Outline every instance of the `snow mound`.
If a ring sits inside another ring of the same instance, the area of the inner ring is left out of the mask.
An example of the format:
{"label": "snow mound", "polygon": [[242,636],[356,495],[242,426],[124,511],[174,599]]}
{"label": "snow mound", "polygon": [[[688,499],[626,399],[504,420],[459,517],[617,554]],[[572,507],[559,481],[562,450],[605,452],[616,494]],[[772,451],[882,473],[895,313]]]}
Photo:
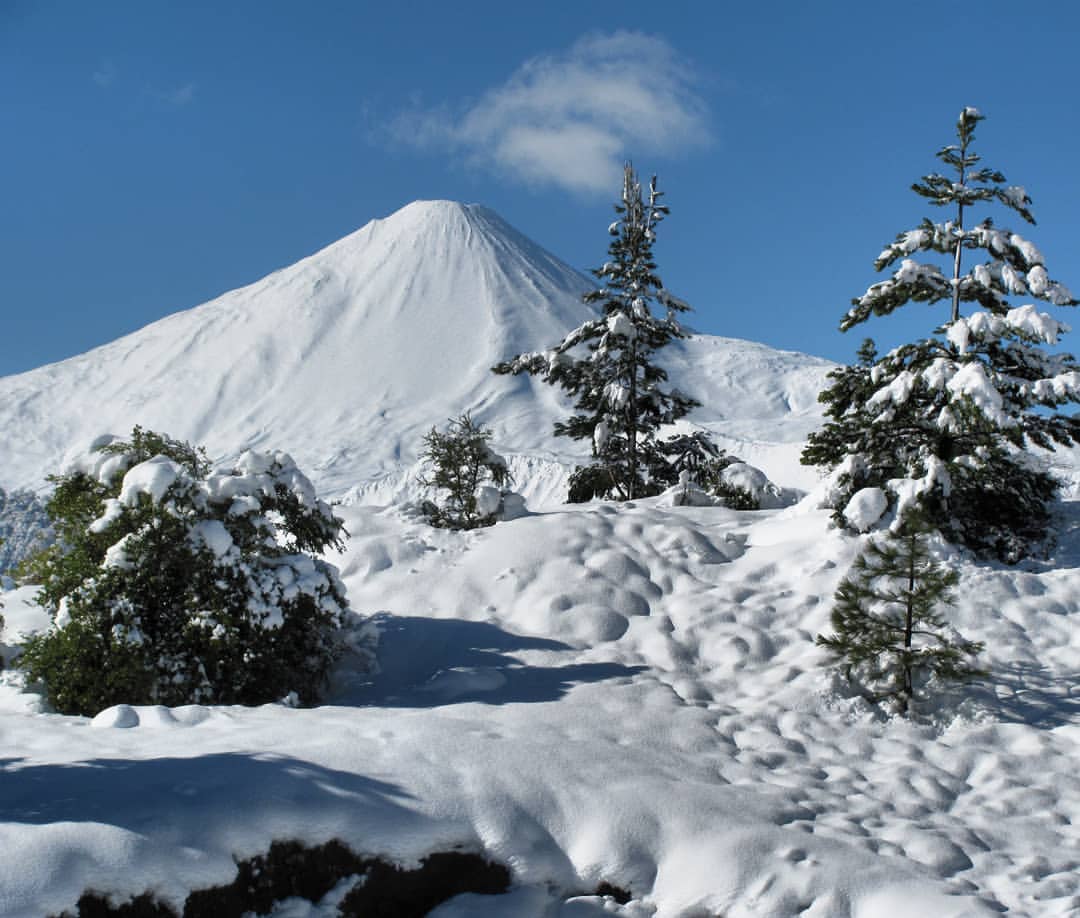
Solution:
{"label": "snow mound", "polygon": [[[474,850],[511,867],[515,888],[504,896],[471,896],[445,903],[437,914],[482,916],[758,914],[839,918],[1072,914],[1075,910],[1080,790],[1072,777],[1080,743],[1080,712],[1070,694],[1080,653],[1075,621],[1080,612],[1080,522],[1064,535],[1057,563],[1021,571],[962,562],[960,604],[949,616],[964,635],[986,642],[991,681],[954,697],[924,701],[918,722],[885,718],[843,690],[812,639],[827,626],[832,594],[861,542],[829,526],[827,513],[800,508],[747,514],[716,507],[664,507],[653,500],[582,505],[463,533],[433,529],[393,508],[342,507],[352,539],[340,563],[353,605],[378,633],[378,672],[345,661],[335,674],[327,705],[316,709],[116,706],[91,719],[44,714],[10,671],[0,680],[0,728],[11,751],[0,788],[0,912],[15,916],[61,912],[88,887],[181,903],[189,890],[232,881],[236,860],[264,852],[274,838],[319,844],[336,837],[354,848],[411,864],[431,850]],[[5,593],[8,629],[32,624],[27,590]],[[625,907],[592,894],[603,881],[631,892]]]}

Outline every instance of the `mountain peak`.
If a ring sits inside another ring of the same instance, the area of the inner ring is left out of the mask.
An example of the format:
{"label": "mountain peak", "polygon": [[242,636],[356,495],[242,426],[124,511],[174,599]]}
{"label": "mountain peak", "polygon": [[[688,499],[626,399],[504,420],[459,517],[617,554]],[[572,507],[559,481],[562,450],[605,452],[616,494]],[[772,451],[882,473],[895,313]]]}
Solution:
{"label": "mountain peak", "polygon": [[[423,437],[432,427],[469,410],[478,422],[493,429],[499,450],[571,464],[586,461],[587,445],[552,436],[553,423],[571,409],[562,391],[530,377],[494,376],[489,368],[518,353],[550,348],[595,311],[581,300],[592,283],[481,205],[439,200],[413,202],[286,268],[198,307],[175,314],[84,355],[0,381],[0,429],[19,432],[0,447],[0,487],[42,489],[45,475],[60,470],[66,456],[104,433],[127,435],[135,424],[203,445],[213,457],[228,458],[247,448],[285,449],[331,497],[383,475],[402,475],[423,450]],[[797,484],[789,475],[776,475],[767,460],[775,454],[797,471],[797,445],[820,416],[816,395],[829,364],[757,345],[704,336],[673,344],[662,358],[674,382],[704,403],[688,421],[717,426],[723,445],[761,466],[778,482]]]}
{"label": "mountain peak", "polygon": [[580,299],[589,282],[483,206],[448,201],[417,201],[250,285],[165,319],[81,356],[0,381],[0,422],[25,434],[5,449],[0,484],[40,488],[45,474],[57,470],[63,451],[80,447],[102,433],[126,434],[136,424],[207,446],[212,455],[227,456],[247,447],[276,447],[288,451],[325,486],[349,486],[418,453],[427,429],[467,410],[492,424],[500,396],[526,396],[536,406],[517,405],[505,430],[525,449],[544,449],[550,438],[550,421],[537,426],[534,409],[555,408],[551,388],[531,380],[494,377],[489,367],[519,352],[549,345],[592,313]]}

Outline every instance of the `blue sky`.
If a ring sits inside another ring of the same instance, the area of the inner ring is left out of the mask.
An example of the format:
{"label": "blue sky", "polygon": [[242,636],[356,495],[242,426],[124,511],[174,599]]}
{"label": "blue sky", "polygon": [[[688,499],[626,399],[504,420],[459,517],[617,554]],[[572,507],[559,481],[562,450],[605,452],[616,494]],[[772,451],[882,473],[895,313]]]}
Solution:
{"label": "blue sky", "polygon": [[923,305],[843,335],[835,329],[851,298],[878,279],[871,263],[884,244],[932,212],[908,187],[937,164],[933,152],[952,140],[956,114],[966,104],[984,111],[975,148],[1012,182],[1028,187],[1039,224],[1025,232],[1045,253],[1050,275],[1080,290],[1080,171],[1076,166],[1080,129],[1074,44],[1080,32],[1080,8],[1070,3],[1005,4],[737,3],[606,3],[127,2],[89,3],[0,0],[0,300],[3,322],[0,375],[71,356],[281,268],[416,198],[444,198],[483,203],[572,265],[585,270],[603,263],[620,164],[628,156],[643,173],[656,172],[673,213],[661,228],[655,255],[667,286],[696,307],[688,322],[701,330],[849,361],[865,333],[887,344],[928,332],[942,317]]}

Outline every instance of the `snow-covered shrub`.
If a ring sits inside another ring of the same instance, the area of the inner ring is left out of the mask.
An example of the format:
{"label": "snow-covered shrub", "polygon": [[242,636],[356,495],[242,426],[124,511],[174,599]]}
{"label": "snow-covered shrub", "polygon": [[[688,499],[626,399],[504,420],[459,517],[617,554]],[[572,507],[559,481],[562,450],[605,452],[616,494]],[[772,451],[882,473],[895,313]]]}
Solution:
{"label": "snow-covered shrub", "polygon": [[52,629],[29,640],[19,661],[31,679],[43,681],[51,704],[63,713],[93,714],[116,703],[266,703],[295,692],[304,703],[316,700],[339,648],[337,633],[347,606],[335,567],[312,556],[328,547],[342,547],[343,527],[287,454],[246,452],[233,464],[212,470],[203,452],[185,443],[136,427],[128,441],[103,437],[64,475],[53,479],[56,488],[47,506],[60,540],[25,567],[41,586],[38,601],[54,615]]}
{"label": "snow-covered shrub", "polygon": [[710,480],[710,490],[728,506],[734,509],[774,509],[786,506],[793,502],[793,494],[772,482],[761,469],[727,455],[719,466],[716,476]]}
{"label": "snow-covered shrub", "polygon": [[[1080,364],[1069,354],[1052,350],[1068,327],[1031,303],[1012,306],[1009,297],[1029,297],[1059,308],[1079,304],[1066,287],[1049,276],[1042,253],[1027,239],[986,219],[973,225],[969,213],[976,205],[998,203],[1031,224],[1030,199],[1021,186],[1006,186],[1003,174],[982,166],[971,148],[980,112],[966,107],[957,122],[958,140],[938,152],[949,173],[927,175],[912,188],[932,205],[949,208],[951,219],[936,223],[926,218],[919,227],[902,232],[877,256],[875,270],[891,269],[891,275],[854,299],[840,326],[845,331],[875,316],[885,316],[910,303],[947,306],[948,321],[936,320],[933,336],[901,346],[880,357],[869,338],[859,350],[857,364],[834,371],[820,400],[826,404],[827,425],[810,437],[802,462],[830,469],[827,501],[840,525],[850,525],[844,513],[858,493],[874,488],[886,497],[893,517],[917,505],[946,536],[978,552],[1014,562],[1035,550],[1048,537],[1049,507],[1059,485],[1027,448],[1080,444],[1080,416],[1057,409],[1080,400]],[[964,273],[964,259],[973,255],[977,258]],[[914,260],[926,256],[942,264]]]}
{"label": "snow-covered shrub", "polygon": [[681,506],[715,506],[720,503],[719,499],[710,494],[701,487],[689,472],[684,470],[681,474],[679,482],[660,495],[659,505],[676,507]]}
{"label": "snow-covered shrub", "polygon": [[740,510],[760,510],[760,504],[754,493],[741,485],[727,482],[722,479],[713,485],[712,492],[721,504],[731,509]]}
{"label": "snow-covered shrub", "polygon": [[424,458],[431,468],[431,473],[420,477],[420,483],[446,494],[441,503],[425,502],[425,514],[433,526],[454,529],[469,529],[493,525],[498,519],[503,506],[504,488],[510,484],[511,476],[505,460],[489,447],[491,431],[476,424],[466,412],[458,418],[450,420],[446,432],[440,432],[434,428],[424,437],[425,449]]}
{"label": "snow-covered shrub", "polygon": [[949,625],[939,609],[951,605],[958,578],[957,572],[944,568],[932,555],[930,543],[931,531],[923,517],[911,511],[887,534],[871,539],[837,589],[831,617],[832,636],[817,636],[817,643],[828,650],[849,681],[860,686],[868,699],[875,702],[894,699],[903,713],[929,681],[964,681],[986,674],[972,664],[971,659],[983,649],[983,644],[962,639]]}

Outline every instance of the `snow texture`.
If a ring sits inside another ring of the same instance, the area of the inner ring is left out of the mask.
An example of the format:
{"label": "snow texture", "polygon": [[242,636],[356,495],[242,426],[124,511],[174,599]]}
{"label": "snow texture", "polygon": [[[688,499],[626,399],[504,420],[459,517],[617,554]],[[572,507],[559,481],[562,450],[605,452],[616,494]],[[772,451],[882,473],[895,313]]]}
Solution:
{"label": "snow texture", "polygon": [[856,492],[842,511],[842,515],[849,525],[859,532],[866,532],[875,526],[883,516],[888,506],[888,497],[884,490],[874,487],[868,487]]}
{"label": "snow texture", "polygon": [[[510,867],[515,885],[504,897],[463,896],[439,907],[434,916],[679,918],[704,914],[820,918],[980,918],[1003,914],[1059,918],[1080,913],[1079,709],[1074,690],[1080,663],[1080,507],[1066,503],[1056,557],[1021,569],[947,558],[962,576],[952,623],[968,639],[985,641],[990,680],[963,694],[937,693],[913,721],[884,717],[827,668],[813,636],[827,629],[833,593],[865,537],[846,536],[819,506],[857,456],[822,483],[797,463],[806,434],[822,421],[816,397],[830,364],[746,342],[698,335],[664,350],[670,376],[706,404],[686,420],[714,431],[721,446],[782,486],[817,487],[799,506],[753,512],[671,504],[668,498],[562,507],[567,467],[582,459],[550,435],[551,420],[566,413],[552,387],[490,376],[488,366],[581,324],[584,280],[480,207],[421,201],[253,285],[72,360],[0,381],[0,423],[24,434],[0,445],[7,484],[41,488],[43,473],[64,468],[63,449],[138,424],[207,445],[221,461],[210,481],[233,515],[253,514],[271,462],[247,450],[286,449],[339,504],[350,538],[335,562],[349,592],[357,651],[341,660],[322,708],[116,705],[92,719],[54,715],[13,665],[18,641],[49,626],[29,587],[4,592],[0,721],[6,757],[0,789],[0,914],[17,918],[69,911],[87,887],[124,897],[148,891],[178,907],[190,890],[233,881],[236,860],[265,852],[273,839],[344,843],[409,864],[433,850],[475,850]],[[534,512],[507,494],[498,526],[466,533],[434,529],[393,501],[409,496],[424,432],[467,409],[489,427]],[[125,499],[158,492],[174,470],[155,460],[138,467],[98,453],[80,461],[100,480],[124,475]],[[283,592],[319,572],[291,556],[268,574]],[[329,916],[336,891],[316,907],[289,899],[277,916]],[[229,552],[222,530],[206,525],[192,534],[213,552]],[[625,906],[592,894],[603,881],[631,891]],[[278,479],[303,501],[315,500],[309,484],[284,472]],[[899,488],[948,486],[932,465],[925,479]],[[1079,464],[1057,456],[1079,484]]]}
{"label": "snow texture", "polygon": [[[516,884],[510,895],[448,903],[439,914],[541,916],[587,914],[581,898],[604,880],[632,891],[626,914],[672,917],[698,914],[918,918],[933,916],[1066,916],[1079,908],[1080,787],[1074,779],[1080,715],[1068,691],[1078,656],[1080,513],[1053,564],[1019,572],[952,559],[962,573],[961,602],[951,617],[961,634],[986,641],[993,679],[968,699],[936,697],[917,722],[883,718],[847,692],[823,663],[812,637],[827,628],[831,596],[859,545],[809,506],[744,514],[718,507],[663,507],[659,498],[622,505],[592,504],[524,518],[472,533],[435,530],[391,508],[343,507],[352,538],[340,564],[355,608],[376,611],[380,670],[373,676],[348,659],[336,671],[327,705],[316,709],[117,706],[91,719],[50,715],[9,669],[0,684],[0,728],[16,757],[6,764],[0,804],[0,914],[29,917],[70,908],[87,885],[129,895],[147,890],[178,904],[189,889],[231,881],[235,859],[260,853],[273,838],[296,837],[313,844],[335,838],[410,863],[432,849],[462,846],[509,864]],[[5,637],[46,626],[26,589],[7,594]]]}

